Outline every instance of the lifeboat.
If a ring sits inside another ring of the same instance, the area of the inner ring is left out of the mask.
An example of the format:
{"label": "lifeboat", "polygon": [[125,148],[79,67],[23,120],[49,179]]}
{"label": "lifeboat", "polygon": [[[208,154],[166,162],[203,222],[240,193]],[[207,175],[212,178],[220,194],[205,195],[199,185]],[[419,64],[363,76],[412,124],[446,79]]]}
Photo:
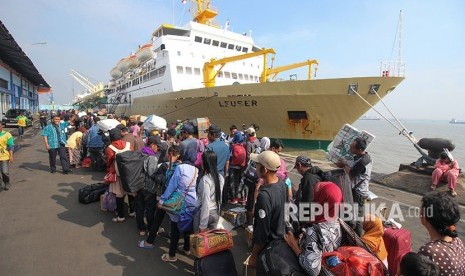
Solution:
{"label": "lifeboat", "polygon": [[137,59],[135,54],[131,54],[131,57],[130,55],[128,62],[129,64],[129,68],[132,69],[137,67],[140,63],[141,62]]}
{"label": "lifeboat", "polygon": [[124,58],[122,59],[118,62],[117,67],[122,73],[125,73],[129,68],[129,58]]}
{"label": "lifeboat", "polygon": [[110,72],[111,77],[115,79],[120,77],[122,76],[122,72],[116,67],[114,67]]}
{"label": "lifeboat", "polygon": [[152,44],[151,43],[143,45],[139,48],[136,54],[137,59],[139,62],[143,62],[153,57],[152,46]]}

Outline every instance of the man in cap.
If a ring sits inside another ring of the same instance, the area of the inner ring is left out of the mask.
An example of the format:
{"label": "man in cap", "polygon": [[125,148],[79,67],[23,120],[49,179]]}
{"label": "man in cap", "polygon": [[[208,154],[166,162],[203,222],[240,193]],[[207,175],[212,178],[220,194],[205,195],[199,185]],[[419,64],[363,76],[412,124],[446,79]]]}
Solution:
{"label": "man in cap", "polygon": [[[276,173],[281,164],[279,156],[274,151],[265,151],[259,154],[251,154],[251,160],[257,163],[257,175],[265,181],[261,188],[258,195],[255,207],[253,233],[253,246],[252,253],[249,259],[249,264],[252,268],[256,266],[257,260],[260,253],[269,242],[276,239],[282,238],[285,233],[284,209],[287,198],[287,188],[283,181],[278,178]],[[262,275],[263,271],[257,271],[257,275]]]}
{"label": "man in cap", "polygon": [[197,152],[204,152],[204,144],[197,139],[193,136],[194,132],[194,126],[189,123],[185,123],[181,129],[181,135],[183,140],[180,144],[181,155],[181,159],[183,163],[188,163],[194,166],[197,156]]}
{"label": "man in cap", "polygon": [[313,202],[313,191],[316,184],[322,180],[322,170],[318,167],[312,165],[311,159],[307,156],[301,155],[296,158],[295,165],[294,167],[302,176],[296,196],[296,204],[303,203],[309,203]]}
{"label": "man in cap", "polygon": [[228,147],[225,142],[220,140],[221,129],[213,123],[209,128],[204,131],[208,134],[209,143],[206,148],[215,152],[217,156],[217,169],[220,174],[224,177],[226,172],[228,171],[229,163],[230,152]]}
{"label": "man in cap", "polygon": [[259,153],[260,151],[260,143],[255,134],[255,130],[253,127],[249,127],[249,128],[245,130],[246,140],[246,145],[247,163],[250,159],[250,154],[253,153]]}

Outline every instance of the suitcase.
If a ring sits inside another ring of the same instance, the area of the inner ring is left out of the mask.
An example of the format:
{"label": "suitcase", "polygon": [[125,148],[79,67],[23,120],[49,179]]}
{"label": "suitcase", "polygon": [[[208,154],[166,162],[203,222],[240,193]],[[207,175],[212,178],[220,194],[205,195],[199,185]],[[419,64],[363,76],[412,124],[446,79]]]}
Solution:
{"label": "suitcase", "polygon": [[233,254],[230,250],[225,250],[227,251],[222,251],[212,255],[207,256],[203,258],[196,258],[194,262],[194,270],[196,276],[215,276],[219,275],[230,276],[237,276],[237,272]]}
{"label": "suitcase", "polygon": [[403,257],[406,253],[411,252],[411,232],[404,228],[399,229],[395,228],[385,228],[383,238],[388,255],[387,257],[388,261],[388,265],[389,275],[396,275],[400,262]]}

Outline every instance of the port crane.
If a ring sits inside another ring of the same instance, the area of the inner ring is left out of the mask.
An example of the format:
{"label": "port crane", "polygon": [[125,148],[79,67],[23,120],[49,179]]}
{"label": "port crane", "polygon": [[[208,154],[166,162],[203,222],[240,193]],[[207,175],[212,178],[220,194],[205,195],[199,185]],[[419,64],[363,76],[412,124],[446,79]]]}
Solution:
{"label": "port crane", "polygon": [[[276,76],[281,72],[301,67],[308,66],[308,75],[306,79],[311,80],[312,73],[312,69],[313,65],[318,65],[318,61],[315,59],[311,60],[307,60],[303,62],[295,63],[287,65],[275,67],[275,68],[268,68],[265,74],[266,78],[260,81],[264,82],[268,80],[271,77],[272,80],[275,80]],[[316,66],[315,69],[316,71]]]}

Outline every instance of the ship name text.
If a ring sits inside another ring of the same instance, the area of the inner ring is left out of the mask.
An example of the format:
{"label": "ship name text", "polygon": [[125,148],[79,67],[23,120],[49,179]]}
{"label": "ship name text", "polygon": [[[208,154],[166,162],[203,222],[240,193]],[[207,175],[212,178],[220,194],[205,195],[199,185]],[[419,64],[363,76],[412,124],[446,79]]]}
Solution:
{"label": "ship name text", "polygon": [[218,102],[220,107],[245,107],[258,106],[258,102],[255,100],[236,100],[238,101],[231,100],[233,101],[220,101]]}

